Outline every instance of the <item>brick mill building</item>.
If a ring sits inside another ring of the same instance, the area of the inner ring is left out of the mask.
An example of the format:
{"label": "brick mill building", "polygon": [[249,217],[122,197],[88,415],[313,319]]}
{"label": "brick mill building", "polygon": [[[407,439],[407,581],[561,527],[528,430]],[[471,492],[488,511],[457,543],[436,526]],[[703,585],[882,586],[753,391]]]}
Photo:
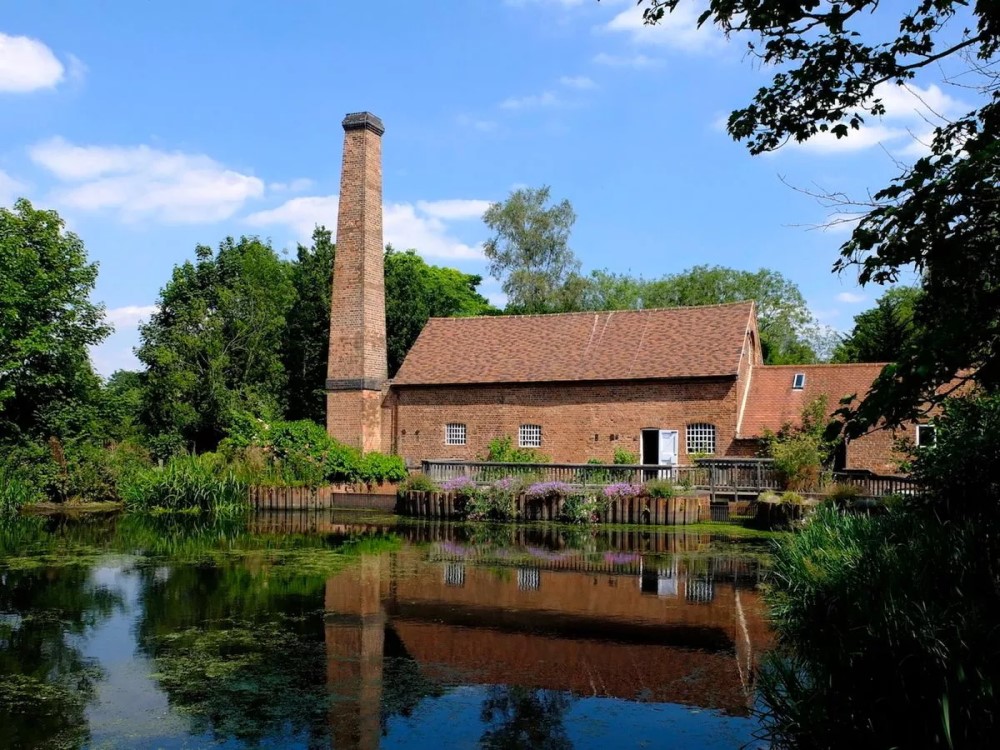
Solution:
{"label": "brick mill building", "polygon": [[[430,319],[393,380],[387,378],[382,223],[381,121],[369,112],[346,116],[332,301],[327,395],[327,429],[334,438],[363,449],[399,454],[411,465],[426,459],[474,459],[482,456],[493,438],[510,437],[517,446],[535,448],[557,462],[611,461],[617,447],[633,452],[642,463],[688,464],[694,455],[756,456],[764,432],[797,420],[808,403],[823,395],[832,411],[845,396],[865,396],[882,364],[769,366],[763,364],[753,302],[685,308],[513,316]],[[881,430],[850,442],[838,457],[839,468],[862,468],[884,473],[894,471],[893,433]]]}

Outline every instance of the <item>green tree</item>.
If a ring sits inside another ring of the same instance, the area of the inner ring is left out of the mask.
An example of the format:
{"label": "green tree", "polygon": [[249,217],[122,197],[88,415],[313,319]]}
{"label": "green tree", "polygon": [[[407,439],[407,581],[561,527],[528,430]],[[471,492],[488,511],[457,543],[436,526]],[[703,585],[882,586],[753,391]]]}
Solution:
{"label": "green tree", "polygon": [[0,436],[42,439],[81,430],[87,425],[100,383],[91,366],[87,348],[102,341],[112,329],[103,322],[103,307],[89,300],[97,277],[97,263],[89,263],[81,238],[67,231],[57,212],[34,209],[29,201],[20,199],[12,209],[0,208]]}
{"label": "green tree", "polygon": [[779,272],[767,269],[745,271],[718,266],[698,265],[679,273],[667,275],[659,279],[647,280],[604,271],[594,272],[589,278],[583,301],[583,308],[599,310],[707,305],[752,300],[756,301],[760,339],[765,361],[770,364],[794,364],[816,362],[824,343],[821,337],[822,331],[813,317],[799,288]]}
{"label": "green tree", "polygon": [[483,220],[493,233],[483,248],[489,262],[489,273],[500,281],[509,301],[508,311],[524,313],[550,312],[576,308],[573,292],[582,288],[578,273],[580,264],[569,246],[569,238],[576,216],[568,199],[549,207],[550,189],[546,186],[538,189],[525,188],[513,191],[505,201],[492,204],[484,214]]}
{"label": "green tree", "polygon": [[330,231],[319,225],[314,231],[311,246],[298,245],[296,258],[291,267],[291,279],[295,292],[295,300],[287,314],[287,329],[284,339],[283,361],[288,374],[286,418],[290,420],[309,419],[321,424],[325,423],[326,400],[325,385],[327,370],[332,276],[335,250]]}
{"label": "green tree", "polygon": [[269,244],[251,236],[236,241],[228,237],[214,254],[208,246],[197,246],[195,263],[189,261],[175,267],[170,281],[161,291],[157,313],[140,328],[141,346],[136,354],[146,367],[143,400],[143,419],[155,438],[154,448],[162,454],[184,446],[201,450],[214,448],[238,413],[247,412],[269,419],[283,415],[287,378],[281,355],[287,317],[295,296],[289,264],[282,262]]}
{"label": "green tree", "polygon": [[[791,3],[778,0],[714,0],[699,17],[698,25],[712,23],[729,35],[747,33],[750,53],[774,71],[770,84],[759,88],[749,105],[731,112],[727,130],[735,139],[745,141],[752,154],[774,150],[790,140],[803,141],[826,131],[841,139],[862,127],[866,116],[886,113],[885,87],[912,81],[921,70],[950,70],[968,96],[978,87],[977,105],[966,114],[934,128],[929,154],[905,166],[890,184],[856,206],[864,215],[843,248],[835,269],[856,268],[861,283],[891,284],[913,268],[921,275],[923,293],[914,310],[915,339],[893,366],[887,367],[852,416],[850,432],[857,435],[882,419],[894,424],[918,416],[928,404],[947,398],[956,377],[995,391],[1000,382],[1000,255],[996,251],[1000,234],[1000,81],[996,71],[1000,41],[1000,16],[993,1],[911,0],[902,4],[873,1]],[[641,0],[647,23],[656,24],[685,0]]]}
{"label": "green tree", "polygon": [[864,311],[855,317],[853,330],[836,346],[832,361],[845,363],[856,362],[891,362],[900,358],[914,336],[914,309],[921,290],[911,287],[900,287],[886,291],[872,309]]}
{"label": "green tree", "polygon": [[430,317],[451,317],[491,314],[497,311],[476,290],[482,280],[478,275],[464,273],[455,269],[429,265],[413,250],[399,252],[387,245],[385,258],[386,321],[389,376],[394,376],[417,337]]}

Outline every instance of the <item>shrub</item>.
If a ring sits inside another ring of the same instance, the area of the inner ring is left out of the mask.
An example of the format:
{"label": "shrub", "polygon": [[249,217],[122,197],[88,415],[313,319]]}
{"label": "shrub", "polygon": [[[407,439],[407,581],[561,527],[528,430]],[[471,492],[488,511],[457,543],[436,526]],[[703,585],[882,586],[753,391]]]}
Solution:
{"label": "shrub", "polygon": [[620,465],[638,465],[638,458],[635,453],[621,447],[616,447],[613,454],[613,463]]}
{"label": "shrub", "polygon": [[596,523],[599,519],[599,514],[606,506],[606,501],[601,501],[597,496],[580,493],[573,493],[565,497],[558,515],[558,520],[566,523],[583,524]]}
{"label": "shrub", "polygon": [[408,476],[399,486],[399,492],[403,493],[411,491],[426,492],[436,492],[440,489],[437,483],[425,474],[421,473]]}
{"label": "shrub", "polygon": [[670,480],[654,479],[646,482],[644,486],[645,492],[648,496],[653,498],[668,499],[672,498],[677,495],[676,487]]}
{"label": "shrub", "polygon": [[826,494],[826,500],[831,503],[839,507],[849,506],[859,499],[862,493],[861,488],[857,485],[846,483],[838,483],[830,487]]}
{"label": "shrub", "polygon": [[804,498],[796,492],[786,491],[780,497],[780,502],[784,504],[795,505],[800,505],[804,502]]}
{"label": "shrub", "polygon": [[402,458],[374,452],[363,454],[355,448],[338,442],[329,436],[323,427],[309,420],[267,422],[249,416],[236,421],[228,439],[220,446],[225,454],[242,468],[242,478],[255,484],[306,485],[313,486],[326,483],[367,484],[400,481],[408,476]]}
{"label": "shrub", "polygon": [[774,461],[774,466],[785,488],[791,490],[805,490],[813,488],[818,485],[822,468],[823,453],[821,440],[817,436],[806,434],[798,434],[780,440],[772,441],[770,445],[770,455]]}
{"label": "shrub", "polygon": [[535,449],[527,448],[514,448],[513,439],[509,436],[491,439],[486,455],[480,459],[487,462],[508,463],[550,463],[550,458]]}
{"label": "shrub", "polygon": [[[576,482],[583,484],[605,484],[613,479],[611,470],[601,468],[601,469],[594,468],[594,469],[585,468],[576,471]],[[592,458],[587,461],[588,464],[598,466],[602,465],[601,459]]]}
{"label": "shrub", "polygon": [[758,495],[757,502],[777,504],[781,502],[781,497],[775,492],[768,490]]}
{"label": "shrub", "polygon": [[362,456],[358,466],[357,475],[357,480],[367,485],[403,481],[407,476],[407,471],[403,460],[400,456],[382,454],[377,452],[370,452]]}
{"label": "shrub", "polygon": [[481,491],[472,493],[466,502],[465,513],[470,520],[489,521],[510,521],[516,518],[516,505],[515,498],[520,491],[522,485],[519,479],[515,477],[506,477],[495,482],[487,488]]}

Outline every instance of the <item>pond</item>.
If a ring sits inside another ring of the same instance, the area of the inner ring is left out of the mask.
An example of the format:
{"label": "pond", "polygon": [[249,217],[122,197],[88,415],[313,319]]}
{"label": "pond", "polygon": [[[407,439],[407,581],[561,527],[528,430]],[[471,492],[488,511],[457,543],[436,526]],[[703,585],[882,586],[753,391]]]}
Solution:
{"label": "pond", "polygon": [[0,522],[0,748],[439,748],[724,748],[755,747],[753,664],[771,643],[758,587],[767,563],[767,541],[708,532],[475,525],[404,521],[388,515],[329,512],[257,516],[241,521],[205,523],[129,516],[81,519],[23,518]]}

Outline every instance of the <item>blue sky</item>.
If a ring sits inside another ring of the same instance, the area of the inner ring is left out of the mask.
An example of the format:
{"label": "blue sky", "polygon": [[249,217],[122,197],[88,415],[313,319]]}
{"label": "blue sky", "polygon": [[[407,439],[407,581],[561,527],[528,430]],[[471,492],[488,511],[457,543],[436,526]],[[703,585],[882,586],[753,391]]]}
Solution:
{"label": "blue sky", "polygon": [[[38,205],[58,209],[101,266],[95,297],[106,305],[117,332],[93,354],[101,373],[136,365],[137,322],[148,314],[173,265],[191,257],[196,243],[215,245],[227,235],[261,234],[281,249],[309,236],[314,223],[335,224],[344,113],[370,109],[386,123],[383,149],[386,240],[401,248],[414,247],[431,262],[486,274],[479,247],[488,234],[479,219],[488,202],[503,199],[514,187],[550,185],[555,199],[569,198],[579,217],[570,243],[587,270],[603,268],[654,277],[702,263],[780,270],[798,284],[821,322],[842,330],[880,293],[829,271],[847,231],[816,229],[832,212],[789,185],[863,195],[895,175],[894,159],[913,159],[934,119],[968,110],[962,90],[943,87],[932,77],[884,94],[891,113],[843,142],[825,138],[756,158],[725,134],[722,123],[730,110],[744,103],[769,76],[743,57],[743,43],[727,42],[713,30],[694,31],[693,10],[658,28],[645,28],[631,0],[489,0],[257,3],[209,0],[154,3],[49,1],[7,3],[0,24],[0,206],[23,194]],[[499,284],[487,278],[483,292],[500,301]]]}

